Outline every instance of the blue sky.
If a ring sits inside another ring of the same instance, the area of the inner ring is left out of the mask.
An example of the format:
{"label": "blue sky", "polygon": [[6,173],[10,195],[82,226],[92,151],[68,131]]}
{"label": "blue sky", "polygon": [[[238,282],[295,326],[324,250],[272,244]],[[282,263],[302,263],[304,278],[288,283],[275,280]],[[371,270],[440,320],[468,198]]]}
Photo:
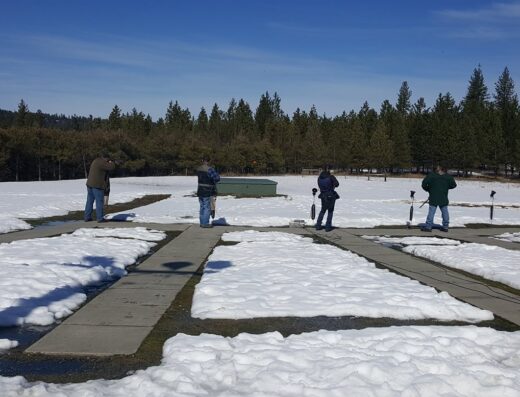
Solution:
{"label": "blue sky", "polygon": [[134,1],[19,0],[2,2],[0,9],[0,108],[14,110],[22,97],[32,111],[101,116],[105,118],[116,103],[126,113],[134,107],[155,118],[164,116],[169,100],[177,101],[196,115],[202,106],[209,110],[216,101],[225,110],[231,98],[244,98],[255,109],[262,92],[279,93],[283,109],[290,114],[298,107],[308,110],[314,103],[320,114],[335,115],[343,111],[358,110],[366,99],[377,110],[385,98],[394,103],[402,81],[407,80],[413,92],[412,102],[423,96],[431,107],[439,93],[451,92],[458,101],[463,96],[473,69],[480,63],[490,92],[506,65],[519,88],[520,71],[520,1],[489,2],[476,0],[425,1],[308,1],[304,0]]}

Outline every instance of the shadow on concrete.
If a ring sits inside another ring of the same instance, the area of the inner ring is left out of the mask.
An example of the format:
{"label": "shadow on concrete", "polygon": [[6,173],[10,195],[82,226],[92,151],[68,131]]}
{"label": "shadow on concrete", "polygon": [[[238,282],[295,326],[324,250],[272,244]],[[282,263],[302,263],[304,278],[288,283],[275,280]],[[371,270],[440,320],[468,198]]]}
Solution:
{"label": "shadow on concrete", "polygon": [[229,226],[229,224],[227,222],[225,217],[220,217],[222,218],[215,219],[210,223],[215,226]]}
{"label": "shadow on concrete", "polygon": [[189,270],[180,270],[190,267],[194,266],[192,262],[182,261],[175,261],[173,262],[166,262],[161,264],[161,267],[165,270],[148,270],[136,268],[132,273],[155,274],[188,274],[192,275],[197,273],[197,269]]}

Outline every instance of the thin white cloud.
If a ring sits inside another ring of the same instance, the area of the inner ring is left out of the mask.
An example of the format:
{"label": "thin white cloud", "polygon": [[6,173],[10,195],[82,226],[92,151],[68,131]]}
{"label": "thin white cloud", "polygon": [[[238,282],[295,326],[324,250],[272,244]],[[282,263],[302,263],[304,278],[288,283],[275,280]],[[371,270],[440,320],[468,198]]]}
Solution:
{"label": "thin white cloud", "polygon": [[438,11],[437,14],[448,19],[470,21],[500,21],[505,20],[520,19],[520,2],[513,2],[511,3],[495,3],[488,7],[476,9],[457,10],[453,9],[449,9]]}
{"label": "thin white cloud", "polygon": [[493,40],[510,39],[510,38],[519,37],[520,32],[512,32],[492,27],[482,27],[470,27],[454,29],[453,31],[446,32],[445,37],[451,38],[468,39]]}
{"label": "thin white cloud", "polygon": [[265,71],[285,73],[305,74],[326,70],[338,66],[335,62],[296,55],[283,55],[254,48],[233,45],[203,46],[175,41],[149,41],[137,40],[120,37],[96,37],[91,40],[86,40],[57,36],[31,36],[17,39],[39,52],[39,56],[44,59],[64,59],[82,61],[100,65],[118,66],[159,71],[172,70],[190,70],[202,68],[221,68],[225,70],[239,69],[254,71]]}

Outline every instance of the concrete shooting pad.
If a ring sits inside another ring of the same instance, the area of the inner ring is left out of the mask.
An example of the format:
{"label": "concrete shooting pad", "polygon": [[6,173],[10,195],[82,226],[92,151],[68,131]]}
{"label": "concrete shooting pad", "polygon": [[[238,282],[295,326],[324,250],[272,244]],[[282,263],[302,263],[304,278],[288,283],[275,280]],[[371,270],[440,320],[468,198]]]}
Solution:
{"label": "concrete shooting pad", "polygon": [[174,300],[178,293],[189,279],[200,267],[220,238],[222,229],[202,229],[197,225],[192,225],[137,267],[136,271],[121,279],[89,302],[25,351],[30,353],[103,356],[121,354],[132,354],[136,352],[143,341]]}

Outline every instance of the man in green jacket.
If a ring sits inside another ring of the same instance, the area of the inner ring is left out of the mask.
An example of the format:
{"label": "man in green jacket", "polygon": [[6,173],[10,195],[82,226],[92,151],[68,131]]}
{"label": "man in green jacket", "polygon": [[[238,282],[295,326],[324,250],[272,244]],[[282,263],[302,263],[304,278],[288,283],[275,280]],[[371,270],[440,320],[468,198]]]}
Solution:
{"label": "man in green jacket", "polygon": [[456,187],[457,185],[453,177],[447,173],[445,167],[437,166],[434,172],[428,174],[422,181],[422,188],[429,193],[429,209],[426,221],[421,230],[427,232],[431,232],[433,226],[435,213],[438,206],[440,207],[442,218],[442,226],[441,231],[447,232],[449,225],[449,217],[448,206],[449,202],[448,197],[448,191]]}
{"label": "man in green jacket", "polygon": [[115,163],[111,160],[109,160],[107,155],[103,153],[103,155],[95,159],[91,164],[86,184],[87,186],[87,199],[85,208],[84,219],[86,221],[91,221],[92,219],[93,205],[95,200],[96,206],[96,218],[98,222],[104,222],[104,210],[103,206],[104,202],[104,191],[106,187],[106,173],[115,169]]}

